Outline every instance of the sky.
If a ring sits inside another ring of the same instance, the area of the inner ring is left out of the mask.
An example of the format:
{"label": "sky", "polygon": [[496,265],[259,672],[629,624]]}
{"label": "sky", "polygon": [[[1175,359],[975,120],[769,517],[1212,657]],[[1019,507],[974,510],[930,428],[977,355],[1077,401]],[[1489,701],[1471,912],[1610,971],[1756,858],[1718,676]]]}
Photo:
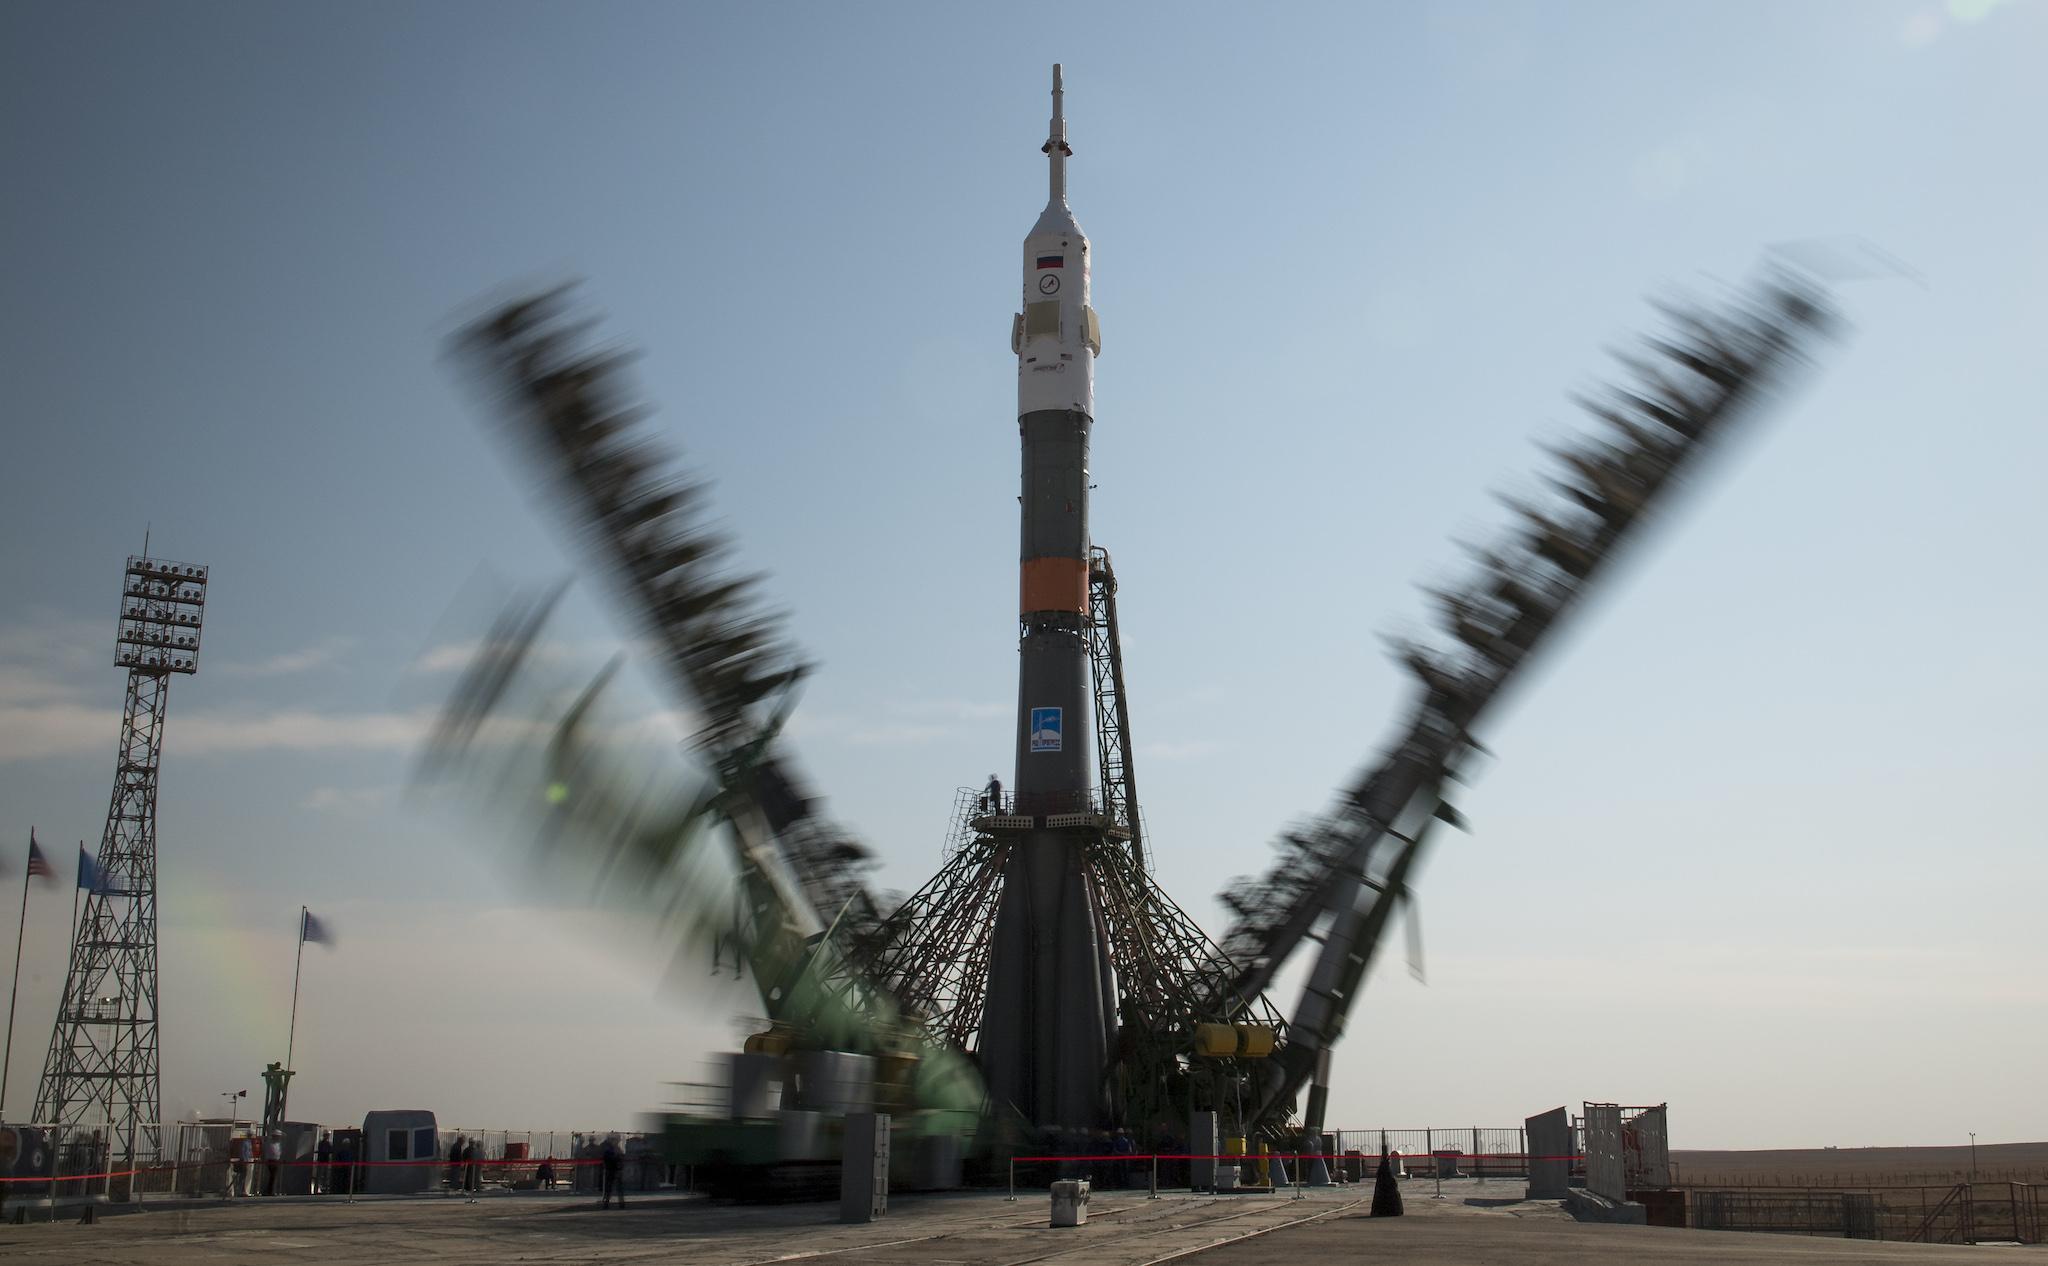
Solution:
{"label": "sky", "polygon": [[[112,643],[123,557],[140,549],[212,568],[201,672],[173,682],[159,806],[165,1112],[212,1112],[285,1052],[299,906],[336,930],[306,954],[295,1034],[293,1116],[338,1123],[381,1107],[431,1107],[450,1127],[612,1129],[687,1093],[759,1001],[728,977],[671,974],[667,948],[533,873],[483,824],[407,793],[421,737],[494,597],[577,574],[558,634],[594,666],[634,632],[442,352],[461,316],[511,289],[577,277],[607,336],[639,346],[638,382],[817,664],[794,725],[797,761],[879,858],[878,886],[912,890],[937,866],[954,790],[1011,765],[1017,456],[1010,326],[1019,243],[1042,205],[1049,62],[1066,64],[1072,206],[1091,238],[1105,349],[1097,371],[1094,536],[1116,559],[1138,775],[1161,884],[1215,934],[1226,924],[1212,895],[1375,756],[1409,688],[1377,635],[1422,624],[1427,584],[1503,523],[1490,491],[1534,487],[1542,441],[1586,430],[1569,397],[1612,373],[1606,353],[1657,327],[1651,297],[1726,295],[1775,243],[1871,243],[1903,268],[1839,289],[1850,329],[1654,531],[1480,735],[1494,755],[1419,882],[1428,983],[1383,957],[1337,1056],[1329,1122],[1343,1128],[1508,1125],[1562,1102],[1669,1103],[1676,1147],[1850,1146],[2048,1139],[2042,660],[2048,169],[2038,159],[2048,5],[2018,0],[1710,4],[1059,5],[1040,22],[976,5],[12,4],[0,9],[0,589],[0,908],[16,903],[30,827],[59,860],[61,883],[29,891],[6,1113],[27,1114],[64,971],[73,844],[102,833],[123,687]],[[675,706],[642,676],[646,709]]]}

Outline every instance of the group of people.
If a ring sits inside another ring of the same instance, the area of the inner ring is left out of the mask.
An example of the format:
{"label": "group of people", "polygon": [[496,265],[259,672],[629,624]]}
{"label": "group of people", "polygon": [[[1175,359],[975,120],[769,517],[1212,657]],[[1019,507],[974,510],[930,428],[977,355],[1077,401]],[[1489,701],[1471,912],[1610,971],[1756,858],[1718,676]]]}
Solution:
{"label": "group of people", "polygon": [[468,1193],[469,1199],[474,1203],[480,1190],[481,1164],[477,1142],[459,1134],[448,1152],[448,1172],[446,1185],[451,1190],[458,1190]]}
{"label": "group of people", "polygon": [[[226,1143],[228,1171],[226,1196],[278,1195],[283,1160],[281,1131],[272,1131],[259,1142],[254,1135],[239,1135]],[[331,1131],[322,1131],[314,1151],[311,1190],[314,1194],[351,1193],[357,1160],[354,1137],[346,1134],[338,1143]],[[479,1142],[459,1134],[448,1150],[445,1188],[466,1193],[473,1202],[480,1190],[483,1160]],[[623,1172],[626,1153],[618,1135],[605,1137],[597,1155],[602,1177],[602,1207],[609,1208],[614,1198],[623,1209],[625,1192]],[[539,1187],[552,1190],[558,1183],[553,1158],[540,1160],[535,1176]],[[252,1191],[253,1172],[259,1158],[263,1166],[259,1193]]]}
{"label": "group of people", "polygon": [[1157,1154],[1175,1159],[1157,1161],[1156,1167],[1162,1185],[1186,1185],[1186,1161],[1179,1159],[1187,1150],[1186,1139],[1161,1130],[1150,1147],[1141,1150],[1140,1141],[1129,1128],[1119,1126],[1114,1130],[1073,1131],[1056,1129],[1043,1131],[1034,1145],[1049,1155],[1069,1158],[1057,1162],[1059,1178],[1086,1178],[1102,1189],[1121,1189],[1149,1184],[1155,1165],[1150,1156]]}
{"label": "group of people", "polygon": [[337,1143],[331,1132],[323,1131],[315,1149],[315,1166],[313,1176],[313,1189],[316,1194],[351,1194],[354,1187],[356,1159],[354,1140],[347,1136]]}
{"label": "group of people", "polygon": [[[273,1129],[260,1142],[261,1175],[260,1190],[252,1191],[253,1170],[259,1158],[259,1145],[254,1135],[242,1135],[231,1139],[227,1145],[229,1165],[225,1195],[232,1198],[252,1195],[273,1196],[280,1194],[280,1179],[283,1166],[282,1133]],[[345,1138],[337,1145],[331,1132],[323,1132],[315,1149],[315,1162],[310,1188],[315,1194],[350,1191],[356,1158],[352,1141]]]}
{"label": "group of people", "polygon": [[245,1135],[232,1139],[229,1145],[230,1165],[226,1195],[230,1197],[244,1197],[254,1194],[273,1196],[277,1194],[279,1174],[282,1163],[282,1142],[280,1132],[273,1130],[262,1140],[260,1154],[264,1166],[260,1191],[252,1191],[252,1171],[258,1156],[258,1146],[253,1136]]}

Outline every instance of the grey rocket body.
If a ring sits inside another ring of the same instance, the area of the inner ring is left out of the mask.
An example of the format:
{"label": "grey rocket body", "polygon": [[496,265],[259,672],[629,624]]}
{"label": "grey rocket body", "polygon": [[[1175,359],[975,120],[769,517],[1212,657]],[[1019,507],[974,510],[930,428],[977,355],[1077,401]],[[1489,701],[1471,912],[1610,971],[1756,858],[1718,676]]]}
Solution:
{"label": "grey rocket body", "polygon": [[1021,488],[1019,688],[1013,822],[1029,817],[1033,825],[1014,834],[992,944],[988,986],[978,1048],[983,1074],[999,1116],[1043,1129],[1087,1130],[1110,1124],[1112,1102],[1105,1079],[1116,1027],[1116,987],[1091,862],[1100,829],[1047,825],[1061,815],[1085,813],[1093,803],[1093,690],[1088,652],[1089,444],[1093,420],[1092,369],[1100,347],[1099,323],[1090,303],[1090,246],[1066,203],[1063,84],[1055,66],[1053,119],[1045,149],[1050,165],[1049,202],[1023,244],[1023,309],[1013,322],[1012,346],[1018,357]]}
{"label": "grey rocket body", "polygon": [[[1085,621],[1087,555],[1090,543],[1087,500],[1088,456],[1092,418],[1079,411],[1048,411],[1025,414],[1019,421],[1023,457],[1020,573],[1057,576],[1064,590],[1070,582],[1066,573],[1079,570],[1082,609],[1027,609],[1021,612],[1018,724],[1014,788],[1022,798],[1052,806],[1063,796],[1075,801],[1071,809],[1049,808],[1053,812],[1078,810],[1092,786],[1092,693]],[[1056,738],[1044,729],[1048,709],[1059,709]]]}

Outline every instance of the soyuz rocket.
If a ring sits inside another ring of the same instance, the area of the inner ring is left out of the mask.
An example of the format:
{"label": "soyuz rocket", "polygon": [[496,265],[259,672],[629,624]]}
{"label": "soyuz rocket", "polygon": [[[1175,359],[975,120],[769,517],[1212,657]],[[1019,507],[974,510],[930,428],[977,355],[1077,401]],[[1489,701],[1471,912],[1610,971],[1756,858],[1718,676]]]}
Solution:
{"label": "soyuz rocket", "polygon": [[1018,422],[1022,450],[1019,683],[1012,839],[994,934],[978,1055],[997,1114],[1042,1128],[1091,1129],[1108,1124],[1113,1111],[1105,1077],[1116,1030],[1116,986],[1091,856],[1102,837],[1093,784],[1093,694],[1088,648],[1089,594],[1088,452],[1093,416],[1092,368],[1100,349],[1099,321],[1090,303],[1090,246],[1066,201],[1067,146],[1061,68],[1055,65],[1048,141],[1049,198],[1022,245],[1022,309],[1013,319],[1011,342],[1018,368]]}

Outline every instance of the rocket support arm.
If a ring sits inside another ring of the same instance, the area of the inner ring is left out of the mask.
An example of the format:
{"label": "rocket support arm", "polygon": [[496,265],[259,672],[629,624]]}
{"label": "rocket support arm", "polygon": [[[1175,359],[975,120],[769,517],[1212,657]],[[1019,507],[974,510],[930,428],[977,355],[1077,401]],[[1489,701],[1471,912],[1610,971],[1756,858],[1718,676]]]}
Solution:
{"label": "rocket support arm", "polygon": [[1451,645],[1406,648],[1405,660],[1416,674],[1419,698],[1409,727],[1395,750],[1307,832],[1325,844],[1308,860],[1287,856],[1255,892],[1223,944],[1238,963],[1240,997],[1265,986],[1327,911],[1331,916],[1273,1076],[1261,1091],[1256,1119],[1277,1125],[1339,1035],[1412,868],[1422,854],[1434,815],[1450,812],[1441,799],[1442,782],[1467,747],[1481,718],[1594,584],[1699,454],[1709,448],[1835,324],[1834,312],[1814,282],[1782,272],[1724,311],[1684,313],[1678,338],[1649,344],[1659,362],[1635,366],[1643,385],[1613,392],[1593,412],[1615,430],[1602,441],[1566,458],[1565,481],[1576,508],[1528,511],[1513,540],[1483,557],[1482,573],[1457,601],[1445,603]]}
{"label": "rocket support arm", "polygon": [[628,356],[591,345],[563,287],[503,305],[460,333],[453,347],[494,392],[515,433],[614,580],[632,618],[647,631],[674,686],[704,722],[696,741],[717,768],[727,793],[750,801],[754,811],[734,807],[729,817],[755,822],[744,848],[774,851],[798,884],[777,898],[791,907],[777,918],[807,936],[843,917],[860,933],[879,921],[876,905],[860,874],[867,852],[814,813],[819,803],[803,790],[776,736],[807,668],[778,624],[753,601],[754,576],[733,576],[719,567],[730,544],[702,523],[703,482],[675,472],[667,447],[647,437],[644,425],[651,411],[637,403],[623,369]]}

